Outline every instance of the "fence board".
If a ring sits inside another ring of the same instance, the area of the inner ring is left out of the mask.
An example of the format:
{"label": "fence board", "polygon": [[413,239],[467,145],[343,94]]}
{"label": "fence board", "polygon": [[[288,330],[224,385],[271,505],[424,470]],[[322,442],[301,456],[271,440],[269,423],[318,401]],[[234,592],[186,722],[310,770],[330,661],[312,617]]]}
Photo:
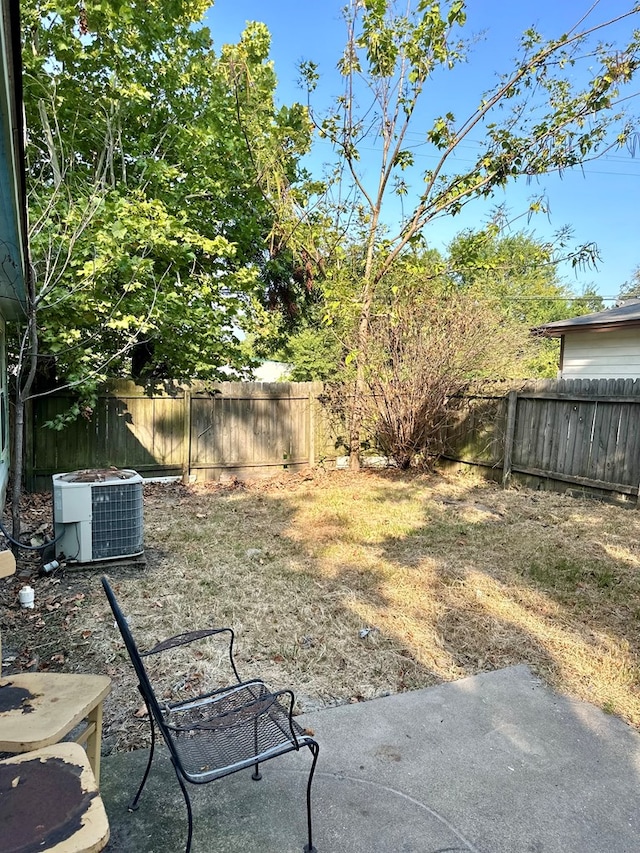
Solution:
{"label": "fence board", "polygon": [[612,404],[600,403],[599,400],[596,404],[597,408],[592,443],[593,447],[592,464],[592,470],[594,479],[605,480],[606,470],[606,449],[608,436],[611,425]]}
{"label": "fence board", "polygon": [[[625,453],[620,461],[621,468],[618,476],[636,484],[640,483],[640,407],[628,403],[625,407],[627,414],[627,431],[625,436],[621,433],[620,442]],[[636,383],[629,380],[630,385]]]}
{"label": "fence board", "polygon": [[539,423],[540,408],[528,401],[525,406],[523,414],[522,424],[523,434],[522,438],[523,444],[523,448],[527,465],[531,465],[536,458],[536,441],[538,433]]}
{"label": "fence board", "polygon": [[554,426],[553,407],[549,405],[549,401],[545,400],[543,420],[544,422],[544,437],[540,457],[541,462],[540,467],[544,470],[551,470],[551,460],[554,454],[557,455],[558,438]]}
{"label": "fence board", "polygon": [[588,443],[590,439],[591,430],[585,434],[585,414],[588,418],[590,407],[594,404],[579,400],[568,402],[568,425],[566,451],[564,463],[562,470],[570,476],[581,476],[582,471],[581,464],[584,454],[584,441],[587,440],[587,457],[589,453]]}
{"label": "fence board", "polygon": [[[605,460],[604,464],[606,473],[606,479],[615,482],[618,465],[618,458],[620,451],[620,431],[622,415],[622,408],[623,404],[619,402],[609,403],[611,411],[610,423],[605,448]],[[608,393],[612,396],[617,393],[618,389],[624,386],[624,380],[610,380],[608,383]]]}
{"label": "fence board", "polygon": [[567,457],[567,447],[571,437],[572,423],[571,413],[574,403],[561,400],[558,406],[557,423],[556,429],[558,430],[557,455],[551,470],[564,471]]}
{"label": "fence board", "polygon": [[546,406],[534,406],[534,419],[535,425],[531,443],[531,447],[534,459],[537,460],[540,467],[544,451],[544,446],[548,420],[547,413],[548,410]]}
{"label": "fence board", "polygon": [[532,432],[534,405],[528,400],[522,400],[517,404],[516,419],[516,426],[514,440],[514,453],[513,451],[514,466],[521,466],[528,467],[530,462],[531,456],[530,439]]}

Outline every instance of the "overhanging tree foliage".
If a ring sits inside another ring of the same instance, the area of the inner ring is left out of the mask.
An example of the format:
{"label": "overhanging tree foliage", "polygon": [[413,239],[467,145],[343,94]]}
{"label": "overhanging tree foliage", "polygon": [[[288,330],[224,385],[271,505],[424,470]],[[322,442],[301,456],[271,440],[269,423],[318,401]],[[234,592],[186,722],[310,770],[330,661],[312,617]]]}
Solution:
{"label": "overhanging tree foliage", "polygon": [[274,102],[275,76],[268,58],[269,36],[264,25],[251,25],[241,43],[215,55],[207,29],[195,26],[208,4],[202,2],[144,3],[112,1],[96,3],[27,3],[23,15],[25,38],[25,99],[29,134],[28,159],[33,262],[38,292],[41,352],[54,357],[58,379],[78,381],[107,362],[111,373],[123,372],[131,345],[140,344],[139,372],[181,378],[214,376],[221,365],[242,366],[236,333],[247,300],[261,287],[260,272],[274,231],[276,192],[284,183],[293,188],[298,178],[297,159],[309,144],[309,126],[302,107],[276,109]]}
{"label": "overhanging tree foliage", "polygon": [[60,387],[78,388],[79,402],[70,415],[75,416],[106,375],[183,379],[219,377],[221,367],[242,370],[247,364],[238,333],[254,300],[262,298],[268,286],[265,269],[286,247],[286,235],[278,226],[287,204],[296,202],[302,175],[297,162],[310,143],[310,125],[303,106],[275,108],[275,74],[268,58],[270,38],[264,25],[250,24],[239,43],[214,53],[210,34],[199,22],[210,3],[203,0],[24,0],[22,13],[31,261],[30,295],[27,321],[13,340],[16,375],[16,451],[14,455],[14,506],[19,496],[23,411],[27,399]]}
{"label": "overhanging tree foliage", "polygon": [[[640,63],[640,36],[631,29],[640,9],[636,4],[615,19],[590,23],[595,4],[570,31],[546,42],[533,28],[523,35],[517,60],[489,92],[479,92],[470,114],[460,117],[450,112],[428,115],[428,93],[446,91],[447,75],[467,59],[469,43],[461,35],[466,21],[465,4],[459,0],[443,4],[414,0],[401,4],[388,0],[351,0],[345,10],[348,40],[338,65],[345,85],[330,114],[317,120],[318,132],[332,143],[353,190],[360,231],[356,241],[362,248],[359,264],[346,274],[354,276],[356,332],[352,354],[357,374],[349,442],[352,467],[358,467],[374,303],[377,289],[402,254],[439,216],[454,215],[473,199],[487,198],[516,178],[564,170],[599,156],[624,141],[632,126],[624,117],[618,103],[621,88],[631,80]],[[435,165],[422,173],[417,187],[406,176],[415,174],[414,150],[406,138],[412,126],[427,127],[421,152],[433,154]],[[385,216],[387,201],[395,193],[413,206],[392,231]],[[627,43],[611,47],[598,42],[613,24],[628,24]],[[470,169],[457,154],[461,145],[473,138],[478,152]],[[301,66],[310,97],[318,81],[316,65],[308,61]],[[329,305],[339,302],[343,278],[335,275],[333,292],[329,281]],[[374,143],[379,155],[377,167],[372,170],[369,149]],[[575,255],[577,260],[589,258],[593,250],[589,245]]]}

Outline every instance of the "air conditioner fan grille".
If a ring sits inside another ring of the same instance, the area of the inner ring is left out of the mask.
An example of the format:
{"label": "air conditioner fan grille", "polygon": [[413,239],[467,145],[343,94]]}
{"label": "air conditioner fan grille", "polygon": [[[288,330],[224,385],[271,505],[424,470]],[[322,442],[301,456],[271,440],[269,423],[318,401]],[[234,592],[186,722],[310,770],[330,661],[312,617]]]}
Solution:
{"label": "air conditioner fan grille", "polygon": [[142,483],[131,483],[122,482],[102,486],[92,489],[92,560],[98,560],[138,554],[143,551],[143,494]]}

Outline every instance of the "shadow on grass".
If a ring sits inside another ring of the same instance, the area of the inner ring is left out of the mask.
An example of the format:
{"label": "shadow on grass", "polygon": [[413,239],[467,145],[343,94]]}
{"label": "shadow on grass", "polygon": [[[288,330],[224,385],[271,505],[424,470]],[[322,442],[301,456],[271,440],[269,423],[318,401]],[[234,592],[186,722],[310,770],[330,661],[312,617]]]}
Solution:
{"label": "shadow on grass", "polygon": [[[556,687],[597,704],[605,710],[618,713],[638,726],[640,722],[637,663],[640,647],[638,631],[640,580],[631,527],[637,519],[625,509],[551,495],[542,498],[534,493],[504,493],[483,489],[480,502],[472,492],[455,500],[429,502],[422,523],[415,524],[405,538],[387,537],[383,547],[384,559],[407,570],[431,573],[431,586],[442,608],[436,624],[443,643],[463,672],[470,674],[524,660]],[[602,532],[615,516],[616,535]]]}
{"label": "shadow on grass", "polygon": [[[156,486],[145,489],[145,541],[148,563],[146,570],[112,567],[108,570],[142,647],[189,628],[228,624],[238,631],[238,664],[243,678],[259,676],[277,686],[292,686],[303,709],[367,699],[524,662],[555,686],[640,723],[636,667],[639,584],[632,553],[621,557],[632,517],[624,510],[528,492],[506,492],[471,478],[427,476],[368,471],[360,474],[310,475],[249,487],[234,485],[201,489]],[[66,598],[79,583],[86,595],[63,633],[51,612],[43,611],[30,647],[46,646],[49,657],[63,645],[64,662],[51,668],[108,672],[114,680],[114,691],[106,706],[106,746],[117,750],[146,743],[146,723],[135,717],[139,702],[124,653],[110,619],[99,582],[102,569],[98,566],[63,578]],[[604,522],[619,538],[601,544],[594,515],[609,513]]]}

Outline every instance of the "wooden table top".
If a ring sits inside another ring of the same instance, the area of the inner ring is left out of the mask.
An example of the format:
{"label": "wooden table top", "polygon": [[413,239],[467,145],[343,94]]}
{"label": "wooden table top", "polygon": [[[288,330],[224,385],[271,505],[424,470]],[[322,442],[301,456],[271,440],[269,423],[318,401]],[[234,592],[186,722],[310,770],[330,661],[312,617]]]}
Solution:
{"label": "wooden table top", "polygon": [[21,752],[38,749],[57,742],[85,718],[110,692],[111,681],[107,676],[59,673],[41,673],[37,672],[12,675],[0,679],[0,751]]}
{"label": "wooden table top", "polygon": [[109,827],[106,813],[84,750],[76,743],[62,743],[0,761],[0,853],[39,849],[53,853],[95,853],[104,849],[109,839]]}
{"label": "wooden table top", "polygon": [[16,570],[16,559],[11,551],[6,550],[1,552],[0,553],[0,579],[14,574]]}

